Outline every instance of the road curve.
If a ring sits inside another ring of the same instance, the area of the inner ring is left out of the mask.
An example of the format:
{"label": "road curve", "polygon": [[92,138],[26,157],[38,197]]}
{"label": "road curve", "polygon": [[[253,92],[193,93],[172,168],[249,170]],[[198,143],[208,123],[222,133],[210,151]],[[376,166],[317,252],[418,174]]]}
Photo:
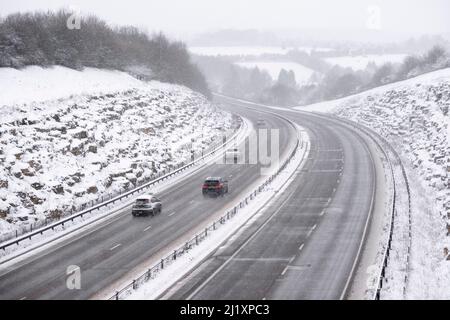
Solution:
{"label": "road curve", "polygon": [[[120,279],[137,266],[158,254],[181,237],[195,229],[214,214],[224,209],[230,201],[240,197],[240,193],[250,186],[260,175],[259,166],[250,164],[236,165],[228,165],[211,164],[178,183],[169,190],[158,194],[163,203],[163,213],[155,218],[133,218],[130,213],[130,208],[126,208],[119,215],[96,227],[83,232],[24,260],[0,271],[0,299],[88,299],[112,283]],[[280,149],[283,154],[287,153],[294,142],[293,128],[285,121],[273,115],[243,109],[238,112],[255,123],[261,118],[265,120],[266,127],[279,129]],[[229,176],[230,194],[223,198],[211,199],[203,199],[200,188],[205,176]],[[66,283],[67,277],[66,272],[69,265],[79,266],[81,270],[81,290],[68,290]]]}
{"label": "road curve", "polygon": [[[344,298],[354,270],[370,219],[375,193],[375,171],[372,157],[365,141],[352,130],[338,122],[312,114],[278,111],[307,129],[311,142],[310,155],[301,171],[297,171],[295,179],[286,191],[281,194],[273,205],[266,209],[260,219],[231,240],[226,243],[194,270],[191,274],[168,290],[161,298],[166,299],[339,299]],[[257,106],[219,97],[224,104],[232,104],[236,112],[246,106],[255,108]]]}

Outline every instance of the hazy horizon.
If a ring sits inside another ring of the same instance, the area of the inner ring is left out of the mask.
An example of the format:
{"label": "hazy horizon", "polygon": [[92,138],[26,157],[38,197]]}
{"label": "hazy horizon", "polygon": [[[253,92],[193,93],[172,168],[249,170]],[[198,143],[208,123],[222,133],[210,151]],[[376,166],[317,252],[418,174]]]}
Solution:
{"label": "hazy horizon", "polygon": [[428,34],[450,34],[450,20],[447,15],[450,10],[450,2],[443,0],[426,1],[422,0],[409,1],[403,0],[394,1],[378,0],[344,0],[340,1],[324,0],[311,2],[287,0],[251,0],[245,1],[231,0],[226,2],[202,0],[184,1],[180,0],[150,1],[131,0],[123,2],[76,0],[67,1],[53,0],[17,0],[0,4],[0,16],[4,17],[10,13],[43,10],[55,11],[62,8],[78,10],[83,14],[94,14],[114,25],[133,25],[150,32],[163,31],[173,38],[188,41],[199,35],[224,29],[245,30],[251,29],[285,35],[290,33],[303,32],[313,37],[326,40],[328,32],[330,39],[341,41],[390,41],[403,40]]}

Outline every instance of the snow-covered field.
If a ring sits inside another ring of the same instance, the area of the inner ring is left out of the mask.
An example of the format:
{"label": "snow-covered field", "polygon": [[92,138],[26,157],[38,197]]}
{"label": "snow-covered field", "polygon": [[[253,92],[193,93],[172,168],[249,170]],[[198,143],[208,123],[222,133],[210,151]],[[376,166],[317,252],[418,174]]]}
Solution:
{"label": "snow-covered field", "polygon": [[295,49],[303,51],[310,53],[312,51],[329,51],[332,49],[324,48],[302,47],[291,47],[257,46],[208,46],[196,47],[194,46],[189,48],[189,51],[194,54],[200,55],[213,56],[259,56],[263,54],[275,54],[284,55],[290,51]]}
{"label": "snow-covered field", "polygon": [[[331,112],[369,127],[387,139],[400,155],[406,170],[412,193],[412,233],[409,275],[406,284],[406,295],[404,296],[398,286],[386,285],[382,294],[382,298],[450,299],[450,293],[450,174],[450,117],[449,113],[450,103],[450,69],[444,69],[404,81],[391,84],[341,99],[297,108],[302,110],[326,112]],[[405,260],[403,247],[408,244],[402,242],[405,237],[397,234],[393,240],[393,248],[397,249],[391,253],[386,277],[391,284],[404,284]],[[408,219],[398,216],[394,230],[407,230]]]}
{"label": "snow-covered field", "polygon": [[231,115],[217,110],[203,96],[184,87],[156,82],[141,82],[125,73],[93,69],[87,69],[81,72],[60,67],[46,69],[32,67],[24,70],[0,69],[0,84],[2,89],[0,103],[0,234],[25,227],[32,222],[61,215],[85,203],[130,187],[149,178],[159,171],[166,170],[190,157],[191,149],[198,151],[233,126]]}
{"label": "snow-covered field", "polygon": [[264,70],[268,72],[274,81],[276,81],[281,70],[284,69],[288,71],[292,70],[295,74],[296,81],[299,85],[303,85],[309,83],[311,76],[315,71],[302,65],[297,63],[291,62],[276,62],[254,61],[251,62],[240,62],[236,64],[242,67],[248,68],[252,68],[257,67],[261,70]]}
{"label": "snow-covered field", "polygon": [[369,63],[373,62],[377,66],[381,65],[388,62],[395,63],[401,63],[407,55],[405,54],[385,54],[383,55],[373,55],[355,56],[351,56],[333,57],[325,58],[325,61],[333,65],[337,65],[345,68],[347,67],[351,68],[356,71],[365,69]]}
{"label": "snow-covered field", "polygon": [[[0,68],[0,86],[1,90],[0,99],[0,106],[10,106],[17,104],[65,98],[74,95],[100,93],[106,93],[135,88],[142,87],[144,83],[123,72],[91,68],[86,68],[81,72],[76,70],[58,66],[46,69],[36,66],[31,66],[21,70],[9,68]],[[2,121],[4,121],[4,110],[2,107]]]}

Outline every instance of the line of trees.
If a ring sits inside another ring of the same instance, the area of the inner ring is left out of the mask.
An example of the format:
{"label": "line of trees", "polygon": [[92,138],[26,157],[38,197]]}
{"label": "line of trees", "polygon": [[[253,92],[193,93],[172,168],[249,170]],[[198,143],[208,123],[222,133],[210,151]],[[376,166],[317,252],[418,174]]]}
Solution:
{"label": "line of trees", "polygon": [[306,86],[299,88],[300,103],[308,103],[337,98],[356,93],[393,82],[403,80],[428,72],[450,67],[450,57],[444,48],[440,46],[435,46],[423,55],[407,56],[402,63],[398,64],[386,63],[378,67],[373,64],[369,64],[366,69],[354,71],[350,68],[344,68],[337,66],[332,67],[322,78],[316,85]]}
{"label": "line of trees", "polygon": [[169,41],[162,33],[151,36],[131,26],[121,27],[111,27],[104,21],[95,16],[80,17],[80,29],[69,29],[66,23],[73,13],[62,10],[57,12],[18,13],[10,15],[0,20],[0,67],[21,68],[28,65],[36,65],[43,66],[60,65],[76,69],[87,67],[127,70],[131,67],[141,66],[147,70],[151,70],[151,78],[163,81],[185,85],[210,97],[210,92],[206,81],[196,65],[191,62],[189,53],[183,43]]}
{"label": "line of trees", "polygon": [[241,67],[235,64],[232,59],[230,60],[226,57],[198,56],[194,55],[193,60],[208,80],[209,84],[213,91],[219,92],[228,95],[255,101],[262,93],[266,88],[272,85],[272,77],[265,71],[255,68],[252,69]]}
{"label": "line of trees", "polygon": [[[316,71],[311,78],[310,84],[298,86],[295,80],[295,74],[291,71],[281,70],[277,80],[272,80],[269,74],[265,71],[257,68],[251,69],[240,67],[236,64],[234,58],[220,57],[194,56],[195,60],[215,91],[231,96],[269,104],[284,105],[291,105],[306,104],[338,98],[397,81],[404,80],[428,72],[444,68],[450,67],[450,60],[449,55],[443,47],[435,46],[425,54],[406,57],[402,63],[398,64],[386,63],[380,66],[371,63],[363,70],[355,70],[338,66],[331,66],[325,62],[321,63],[319,58],[307,58],[307,53],[293,51],[287,54],[294,62],[306,63]],[[288,61],[285,56],[279,57],[273,57],[275,61]]]}

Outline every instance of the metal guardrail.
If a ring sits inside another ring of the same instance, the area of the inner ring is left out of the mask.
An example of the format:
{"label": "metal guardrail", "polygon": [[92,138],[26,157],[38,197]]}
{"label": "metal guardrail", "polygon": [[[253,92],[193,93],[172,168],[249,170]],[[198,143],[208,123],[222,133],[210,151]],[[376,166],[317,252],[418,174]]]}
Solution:
{"label": "metal guardrail", "polygon": [[81,205],[81,211],[60,219],[47,225],[47,220],[45,220],[45,226],[33,230],[33,225],[30,226],[30,231],[22,235],[15,234],[17,235],[11,240],[6,240],[0,244],[0,249],[5,250],[9,247],[15,245],[19,245],[21,241],[29,240],[33,237],[40,235],[47,231],[52,230],[59,226],[64,226],[66,224],[84,216],[94,211],[99,210],[110,205],[133,196],[147,190],[154,185],[182,172],[202,161],[216,154],[216,152],[221,150],[231,143],[244,128],[244,122],[241,120],[239,128],[223,141],[209,147],[208,152],[207,150],[194,156],[194,160],[186,164],[184,161],[177,165],[173,171],[169,172],[163,171],[156,175],[151,177],[149,182],[145,182],[141,185],[130,190],[122,191],[116,196],[110,196],[108,200],[104,201],[102,196],[100,203],[94,204],[92,201],[92,207],[86,208],[87,204]]}
{"label": "metal guardrail", "polygon": [[[381,300],[381,292],[385,278],[387,268],[390,255],[390,251],[392,247],[392,242],[395,218],[397,207],[396,208],[397,194],[397,182],[395,178],[394,167],[392,164],[393,159],[401,168],[402,174],[406,185],[408,200],[408,217],[409,223],[408,228],[409,244],[408,242],[405,270],[406,269],[403,289],[403,293],[405,296],[408,279],[408,275],[410,260],[411,238],[411,230],[412,226],[411,219],[411,195],[409,183],[405,169],[397,152],[389,143],[386,139],[373,130],[369,128],[346,119],[334,117],[340,121],[343,121],[355,128],[363,132],[372,139],[377,146],[383,153],[389,166],[393,183],[392,205],[389,226],[389,231],[383,256],[382,266],[376,282],[377,286],[374,293],[373,300]],[[388,148],[394,157],[394,159],[391,158],[385,148]],[[385,146],[383,148],[381,144]]]}
{"label": "metal guardrail", "polygon": [[[199,245],[208,235],[212,231],[216,230],[237,214],[239,210],[243,208],[269,185],[286,167],[290,162],[296,153],[299,147],[303,148],[303,140],[301,145],[298,137],[293,150],[283,164],[278,169],[278,170],[267,179],[258,187],[235,206],[207,227],[201,232],[197,234],[182,246],[175,250],[170,254],[163,258],[149,269],[113,295],[107,300],[118,300],[127,296],[134,290],[138,289],[143,284],[150,280],[155,278],[159,272],[186,253],[195,246]],[[295,128],[295,125],[288,118],[281,117],[285,119]]]}

